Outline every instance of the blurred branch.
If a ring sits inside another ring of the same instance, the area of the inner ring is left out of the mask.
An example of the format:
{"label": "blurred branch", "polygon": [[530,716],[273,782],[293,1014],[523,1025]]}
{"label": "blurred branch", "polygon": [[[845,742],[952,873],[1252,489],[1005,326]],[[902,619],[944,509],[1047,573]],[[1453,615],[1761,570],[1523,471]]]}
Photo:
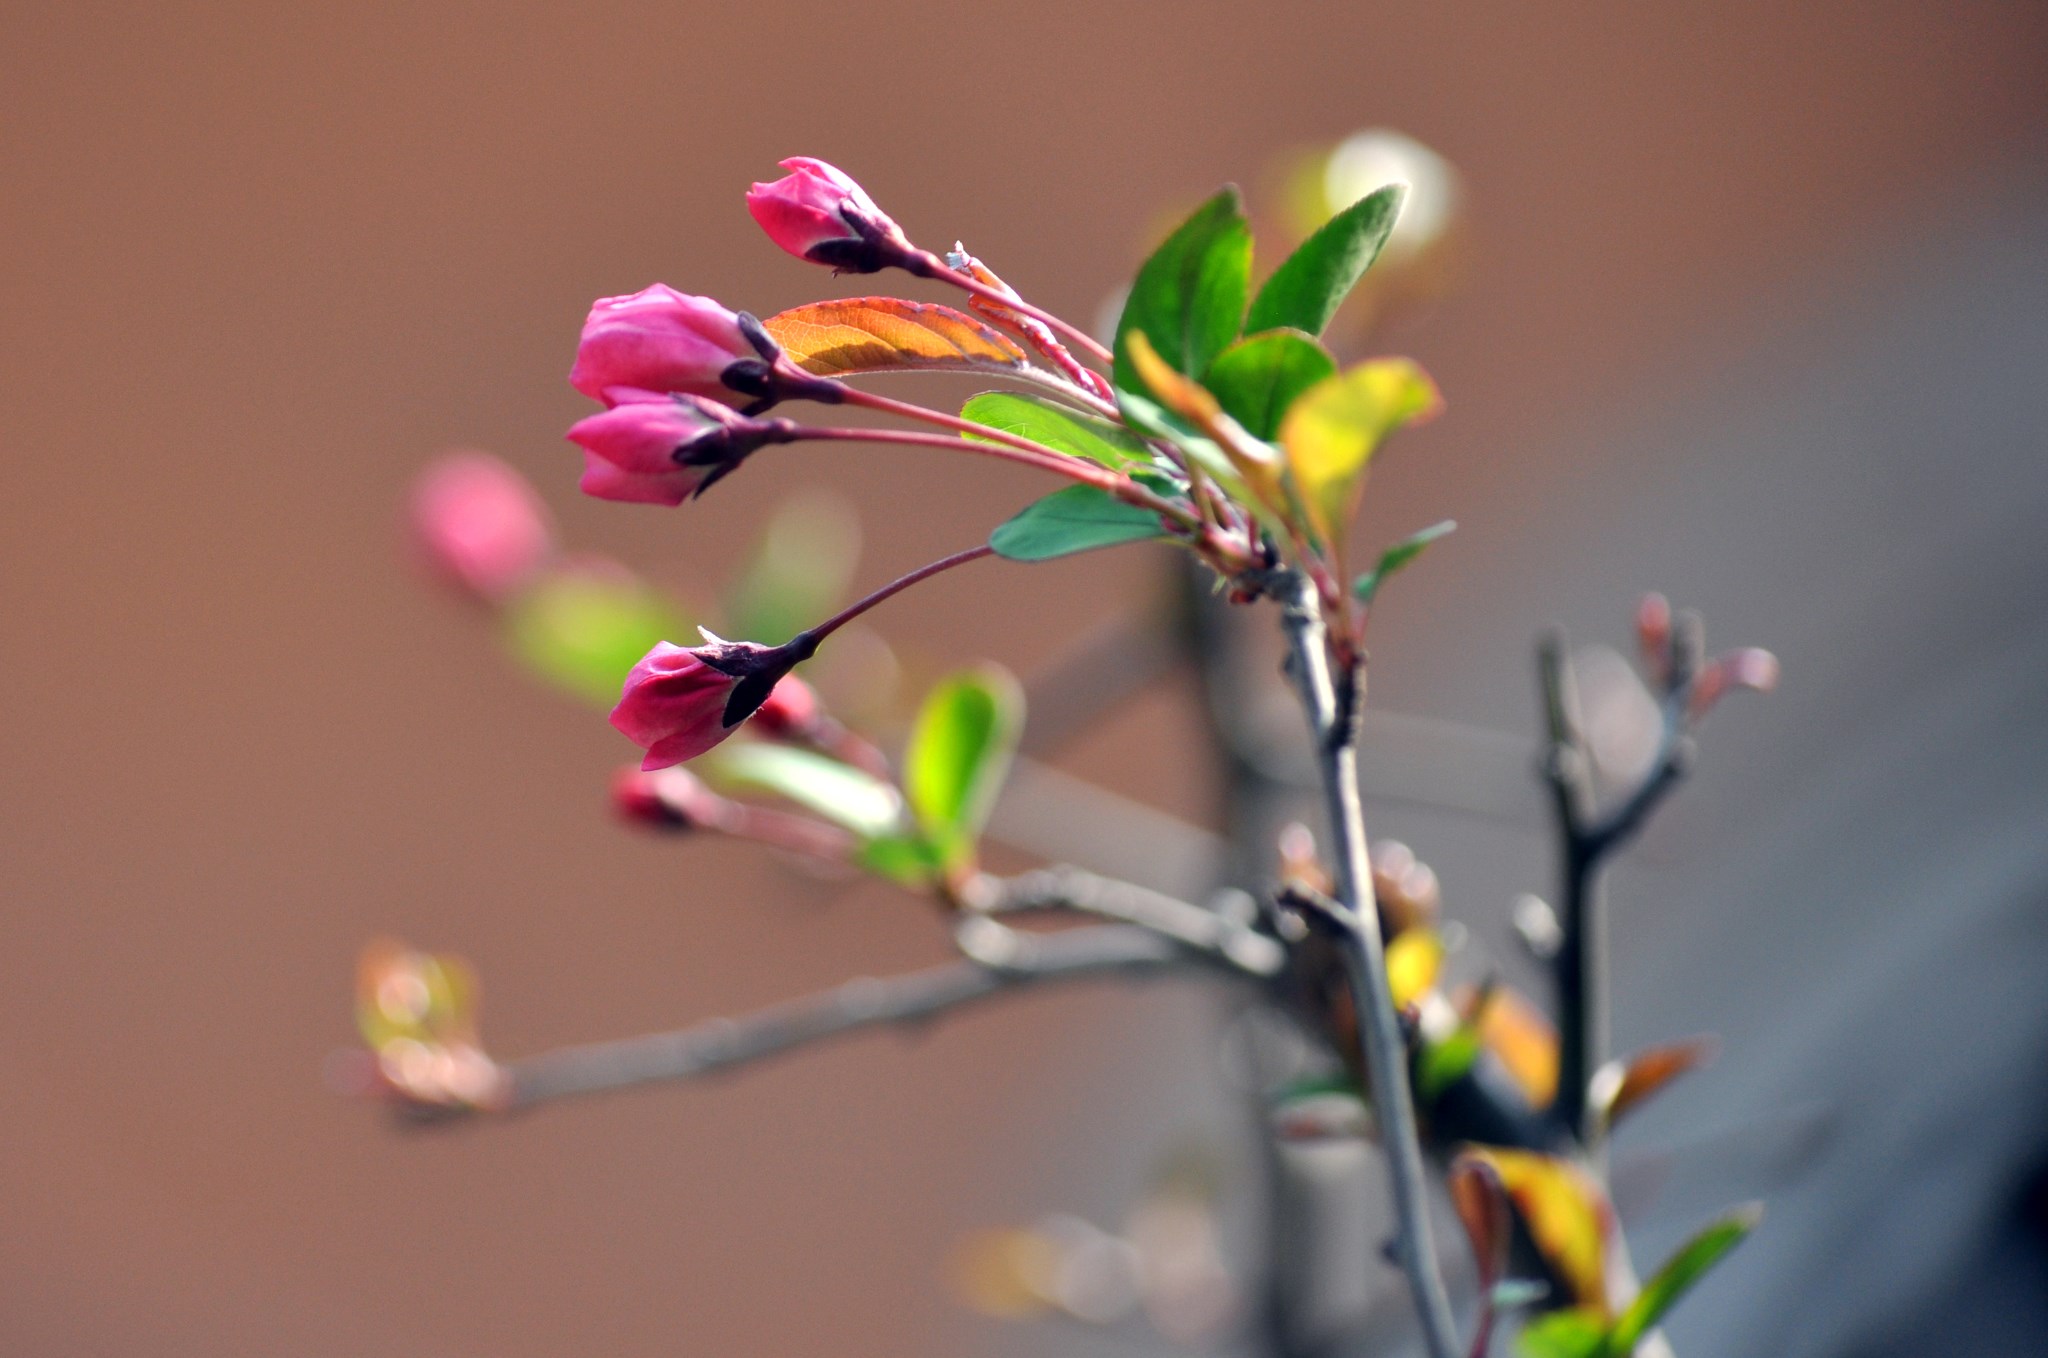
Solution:
{"label": "blurred branch", "polygon": [[1141,886],[1098,876],[1073,867],[1058,866],[1003,880],[983,879],[991,896],[984,909],[991,914],[1049,910],[1073,911],[1139,927],[1173,941],[1202,956],[1214,958],[1257,978],[1277,977],[1285,963],[1285,950],[1278,941],[1219,913]]}
{"label": "blurred branch", "polygon": [[[1104,926],[1042,936],[1024,935],[985,918],[964,921],[962,943],[969,959],[887,979],[857,978],[818,994],[782,1003],[740,1018],[718,1018],[675,1031],[566,1048],[506,1064],[509,1092],[499,1111],[522,1111],[561,1099],[660,1083],[692,1080],[777,1056],[813,1043],[870,1028],[917,1024],[985,999],[1045,983],[1097,976],[1143,976],[1199,966],[1184,947],[1136,927]],[[971,926],[1000,931],[992,936]]]}
{"label": "blurred branch", "polygon": [[1343,911],[1339,919],[1358,1017],[1363,1060],[1388,1168],[1398,1229],[1393,1246],[1409,1282],[1427,1349],[1433,1358],[1455,1358],[1462,1352],[1432,1239],[1425,1167],[1408,1079],[1407,1044],[1394,1008],[1381,940],[1357,776],[1356,714],[1359,697],[1357,673],[1334,674],[1317,591],[1306,578],[1296,575],[1283,585],[1283,624],[1290,644],[1290,669],[1314,742],[1332,836],[1331,846]]}
{"label": "blurred branch", "polygon": [[1560,1067],[1555,1119],[1598,1159],[1599,1130],[1588,1115],[1590,1078],[1606,1059],[1611,1026],[1606,912],[1601,872],[1610,856],[1636,834],[1690,767],[1693,746],[1685,731],[1690,676],[1681,668],[1662,704],[1663,729],[1653,761],[1636,786],[1604,814],[1599,808],[1590,750],[1563,634],[1551,631],[1538,645],[1538,673],[1547,745],[1540,767],[1551,791],[1561,859],[1560,944],[1554,962],[1560,1030]]}

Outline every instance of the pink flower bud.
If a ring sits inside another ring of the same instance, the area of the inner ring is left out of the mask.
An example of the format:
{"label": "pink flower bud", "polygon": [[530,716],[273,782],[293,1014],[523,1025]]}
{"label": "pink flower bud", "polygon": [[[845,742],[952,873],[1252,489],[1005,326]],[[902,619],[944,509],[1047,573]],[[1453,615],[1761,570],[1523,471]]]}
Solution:
{"label": "pink flower bud", "polygon": [[716,641],[693,649],[660,642],[628,673],[621,699],[609,717],[613,726],[647,751],[641,767],[648,772],[684,762],[716,746],[762,705],[778,682],[815,649],[815,641],[806,634],[780,647],[766,647],[754,643]]}
{"label": "pink flower bud", "polygon": [[820,160],[798,156],[779,163],[792,174],[772,183],[755,183],[747,195],[748,209],[774,242],[794,256],[848,273],[869,273],[901,263],[914,250],[898,225],[847,174]]}
{"label": "pink flower bud", "polygon": [[778,441],[794,430],[787,422],[750,420],[712,399],[614,387],[607,392],[615,404],[607,410],[581,420],[568,431],[567,438],[584,448],[585,468],[579,488],[593,497],[629,502],[678,505],[735,469],[745,457],[765,442]]}
{"label": "pink flower bud", "polygon": [[780,738],[800,740],[808,739],[817,731],[822,715],[822,706],[815,691],[802,679],[791,673],[780,680],[753,716],[754,723],[764,734]]}
{"label": "pink flower bud", "polygon": [[522,587],[555,551],[548,511],[525,479],[508,465],[484,452],[457,452],[436,459],[416,482],[411,499],[411,519],[414,536],[432,566],[486,602],[501,602]]}
{"label": "pink flower bud", "polygon": [[729,401],[737,392],[722,379],[738,363],[761,363],[761,356],[745,336],[738,316],[710,298],[687,295],[659,283],[632,295],[599,299],[589,311],[569,381],[583,395],[613,403],[612,388],[628,388],[667,393],[679,392]]}
{"label": "pink flower bud", "polygon": [[1668,601],[1662,594],[1650,593],[1643,597],[1636,614],[1636,626],[1639,651],[1645,663],[1661,677],[1669,665],[1669,649],[1672,632],[1672,611]]}
{"label": "pink flower bud", "polygon": [[1689,714],[1696,718],[1705,714],[1728,692],[1738,688],[1763,693],[1774,689],[1778,681],[1781,666],[1774,654],[1760,648],[1743,648],[1719,656],[1704,667],[1694,683],[1688,704]]}
{"label": "pink flower bud", "polygon": [[677,767],[648,772],[636,769],[622,769],[612,784],[613,807],[623,819],[664,830],[685,830],[717,827],[728,804],[694,775]]}

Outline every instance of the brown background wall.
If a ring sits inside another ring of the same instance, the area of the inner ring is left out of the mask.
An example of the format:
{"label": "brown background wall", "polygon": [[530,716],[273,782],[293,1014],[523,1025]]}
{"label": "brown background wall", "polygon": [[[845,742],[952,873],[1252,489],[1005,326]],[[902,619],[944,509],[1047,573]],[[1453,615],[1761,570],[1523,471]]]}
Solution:
{"label": "brown background wall", "polygon": [[[1157,210],[1258,170],[1278,147],[1389,123],[1441,147],[1473,190],[1475,247],[1465,292],[1398,337],[1439,375],[1454,411],[1379,480],[1375,515],[1398,527],[1456,512],[1476,542],[1461,569],[1483,579],[1485,525],[1512,517],[1501,464],[1686,357],[1740,349],[1733,321],[1903,214],[1939,217],[1948,188],[2040,142],[2048,51],[2039,7],[1908,3],[1802,6],[1073,5],[38,6],[0,12],[0,428],[7,675],[0,1004],[0,1338],[14,1353],[574,1353],[902,1351],[945,1312],[935,1264],[995,1151],[1033,1145],[1089,1018],[1145,1002],[1096,997],[979,1016],[920,1043],[870,1042],[703,1091],[634,1097],[480,1132],[402,1142],[319,1087],[321,1057],[347,1039],[349,965],[364,936],[388,930],[472,956],[488,979],[487,1033],[502,1051],[661,1026],[938,954],[929,922],[882,891],[854,891],[826,909],[741,851],[639,842],[606,822],[598,792],[623,749],[608,729],[515,676],[396,552],[395,504],[423,456],[455,442],[495,448],[546,484],[571,533],[672,576],[715,576],[780,488],[750,475],[679,515],[577,502],[561,430],[581,408],[561,380],[587,300],[661,279],[767,312],[828,286],[760,241],[737,196],[784,154],[815,153],[849,167],[921,238],[967,242],[1045,304],[1084,317],[1129,267]],[[940,660],[992,655],[1022,669],[1147,574],[1136,554],[1038,571],[996,566],[937,584],[887,623]],[[840,487],[869,517],[868,581],[950,549],[1030,493],[1026,477],[909,454],[851,458],[797,450],[781,470]],[[1203,807],[1195,756],[1129,735],[1077,764],[1185,811]],[[1163,699],[1144,731],[1182,729]]]}

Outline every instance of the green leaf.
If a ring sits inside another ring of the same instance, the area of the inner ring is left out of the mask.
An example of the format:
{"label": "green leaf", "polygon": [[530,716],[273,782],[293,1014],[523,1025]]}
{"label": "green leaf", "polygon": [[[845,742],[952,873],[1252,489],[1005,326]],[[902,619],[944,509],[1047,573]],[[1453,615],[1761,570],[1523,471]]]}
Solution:
{"label": "green leaf", "polygon": [[668,600],[621,567],[607,564],[568,567],[552,572],[514,603],[505,614],[506,638],[517,656],[545,679],[584,698],[608,706],[617,702],[626,673],[660,640],[686,636],[690,628]]}
{"label": "green leaf", "polygon": [[1598,1358],[1606,1352],[1607,1333],[1605,1323],[1596,1310],[1588,1307],[1576,1307],[1548,1313],[1532,1320],[1521,1330],[1516,1346],[1521,1358]]}
{"label": "green leaf", "polygon": [[1375,191],[1334,216],[1285,260],[1261,288],[1250,309],[1245,328],[1252,333],[1280,327],[1292,327],[1319,336],[1328,325],[1341,303],[1378,256],[1398,217],[1407,186],[1393,183]]}
{"label": "green leaf", "polygon": [[1609,1358],[1626,1358],[1678,1299],[1752,1231],[1762,1218],[1761,1204],[1748,1204],[1711,1223],[1688,1241],[1658,1270],[1618,1318],[1609,1337],[1606,1352]]}
{"label": "green leaf", "polygon": [[729,742],[716,750],[705,764],[716,782],[770,792],[790,800],[869,840],[901,830],[902,799],[893,787],[867,773],[810,750],[764,742]]}
{"label": "green leaf", "polygon": [[[963,418],[980,425],[1029,438],[1057,450],[1088,459],[1116,469],[1149,459],[1148,449],[1127,431],[1105,420],[1074,412],[1046,397],[993,390],[970,397],[960,412]],[[981,437],[969,432],[965,436],[971,439]]]}
{"label": "green leaf", "polygon": [[1299,330],[1281,329],[1252,335],[1226,348],[1212,364],[1202,382],[1226,411],[1256,437],[1274,440],[1289,406],[1305,390],[1336,372],[1336,361],[1319,342]]}
{"label": "green leaf", "polygon": [[859,866],[906,886],[917,887],[929,884],[937,874],[939,866],[932,849],[921,836],[913,834],[888,834],[865,841],[856,855]]}
{"label": "green leaf", "polygon": [[1433,1101],[1470,1070],[1477,1061],[1482,1045],[1477,1028],[1465,1027],[1457,1029],[1441,1040],[1424,1045],[1417,1056],[1416,1081],[1417,1091],[1424,1101]]}
{"label": "green leaf", "polygon": [[1445,520],[1418,531],[1387,548],[1382,554],[1375,568],[1360,575],[1353,584],[1353,593],[1360,603],[1370,603],[1385,580],[1411,563],[1432,543],[1455,530],[1455,521]]}
{"label": "green leaf", "polygon": [[991,532],[989,543],[999,555],[1015,561],[1034,562],[1125,543],[1168,536],[1157,513],[1130,505],[1093,486],[1074,485],[1037,500]]}
{"label": "green leaf", "polygon": [[985,666],[950,676],[928,696],[914,724],[904,762],[905,788],[914,818],[940,865],[952,869],[971,861],[977,839],[1005,777],[1022,724],[1023,696],[1014,678],[1000,668]]}
{"label": "green leaf", "polygon": [[845,501],[822,490],[796,494],[777,507],[760,536],[748,566],[724,598],[724,616],[731,633],[767,644],[779,644],[832,611],[842,598],[860,554],[859,521]]}
{"label": "green leaf", "polygon": [[1143,331],[1167,362],[1186,375],[1200,377],[1212,359],[1239,334],[1249,290],[1252,241],[1237,189],[1230,185],[1206,202],[1158,248],[1137,273],[1116,329],[1114,377],[1116,386],[1139,390],[1140,383],[1126,351],[1125,336],[1134,329]]}

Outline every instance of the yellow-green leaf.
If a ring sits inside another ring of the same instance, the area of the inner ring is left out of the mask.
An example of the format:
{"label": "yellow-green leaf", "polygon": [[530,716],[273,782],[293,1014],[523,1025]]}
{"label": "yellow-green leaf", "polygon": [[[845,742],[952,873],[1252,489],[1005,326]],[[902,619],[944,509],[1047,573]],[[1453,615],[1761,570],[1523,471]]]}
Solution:
{"label": "yellow-green leaf", "polygon": [[835,376],[889,370],[958,369],[1012,371],[1026,366],[1025,350],[999,330],[960,311],[942,305],[885,297],[868,297],[819,302],[784,311],[766,319],[762,324],[791,360],[815,376]]}
{"label": "yellow-green leaf", "polygon": [[1369,461],[1383,440],[1396,428],[1426,420],[1438,412],[1442,402],[1433,381],[1412,360],[1393,358],[1368,361],[1317,383],[1293,402],[1282,425],[1280,437],[1299,492],[1319,534],[1334,541],[1352,516]]}
{"label": "yellow-green leaf", "polygon": [[1495,1147],[1476,1147],[1468,1153],[1494,1169],[1546,1264],[1565,1287],[1573,1304],[1595,1308],[1604,1316],[1608,1306],[1605,1288],[1606,1250],[1614,1219],[1602,1189],[1586,1172],[1566,1160],[1532,1152]]}

